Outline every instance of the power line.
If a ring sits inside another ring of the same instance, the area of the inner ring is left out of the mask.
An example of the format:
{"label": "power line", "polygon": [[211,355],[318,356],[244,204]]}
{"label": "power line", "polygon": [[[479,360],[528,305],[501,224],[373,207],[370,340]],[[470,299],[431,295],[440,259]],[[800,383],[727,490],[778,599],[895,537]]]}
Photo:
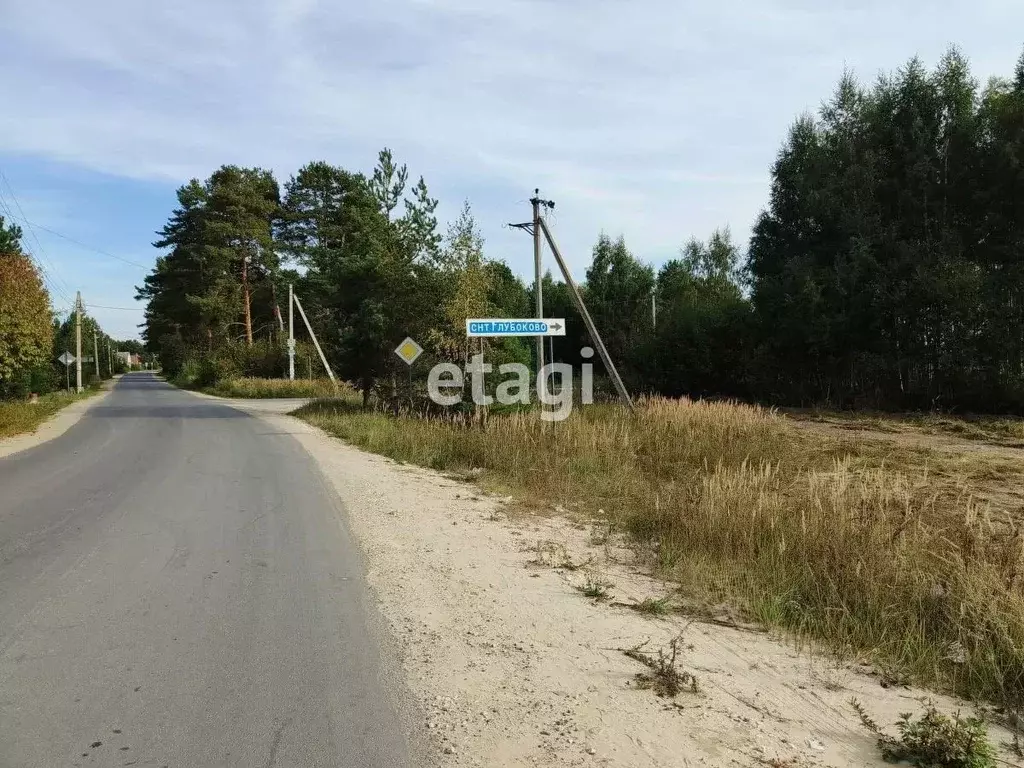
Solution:
{"label": "power line", "polygon": [[[35,242],[41,257],[45,259],[52,269],[53,275],[49,274],[45,267],[38,259],[34,259],[45,279],[47,279],[53,292],[60,294],[65,301],[71,302],[70,293],[71,289],[61,276],[54,262],[49,258],[31,225],[27,219],[12,186],[4,173],[0,169],[0,178],[7,187],[14,202],[21,214],[21,218],[29,227],[29,233]],[[0,190],[0,203],[8,213],[12,219],[17,218],[3,200],[2,190]]]}
{"label": "power line", "polygon": [[94,308],[111,310],[134,311],[145,311],[146,307],[121,307],[107,306],[90,303],[88,302],[87,307]]}
{"label": "power line", "polygon": [[[60,276],[59,271],[56,266],[46,253],[31,224],[25,216],[24,211],[16,194],[9,180],[1,169],[0,172],[0,178],[7,187],[14,202],[21,214],[21,219],[28,225],[30,234],[35,242],[41,257],[45,259],[53,271],[54,277],[62,283],[64,288],[70,292],[70,287]],[[12,218],[16,218],[10,208],[5,205]],[[66,294],[63,296],[66,300],[71,301],[70,295]],[[40,263],[40,268],[46,271]],[[0,195],[2,195],[2,190],[0,190]]]}
{"label": "power line", "polygon": [[0,170],[0,178],[8,187],[21,215],[17,216],[5,206],[11,218],[19,220],[28,226],[33,238],[42,252],[43,249],[36,236],[33,228],[42,230],[95,253],[144,269],[149,269],[149,266],[103,250],[87,244],[53,229],[31,221],[25,215],[10,184],[7,180],[5,175]]}
{"label": "power line", "polygon": [[[150,267],[140,263],[94,247],[84,243],[62,233],[39,224],[35,224],[34,226],[44,231],[68,241],[82,248],[125,263],[134,266],[144,269],[150,269]],[[23,219],[28,226],[33,226],[32,222]]]}

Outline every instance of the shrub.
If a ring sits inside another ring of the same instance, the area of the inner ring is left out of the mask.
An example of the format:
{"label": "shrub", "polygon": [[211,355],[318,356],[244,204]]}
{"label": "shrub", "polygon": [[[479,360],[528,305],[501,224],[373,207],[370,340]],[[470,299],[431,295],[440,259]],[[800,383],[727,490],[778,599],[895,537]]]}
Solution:
{"label": "shrub", "polygon": [[191,356],[184,342],[178,336],[168,335],[161,338],[159,343],[160,355],[160,363],[163,373],[172,379],[182,374],[186,362]]}
{"label": "shrub", "polygon": [[0,382],[0,399],[7,399],[18,400],[27,398],[30,393],[40,394],[46,394],[59,388],[63,388],[63,381],[58,379],[57,370],[48,362],[43,362],[32,366],[18,369],[7,382]]}
{"label": "shrub", "polygon": [[995,768],[996,762],[984,722],[978,717],[961,718],[959,711],[951,718],[938,711],[932,703],[927,703],[925,712],[915,721],[910,713],[902,713],[896,725],[899,736],[895,737],[885,733],[856,700],[851,700],[851,704],[860,717],[862,724],[878,738],[878,746],[886,762],[911,764],[920,768]]}

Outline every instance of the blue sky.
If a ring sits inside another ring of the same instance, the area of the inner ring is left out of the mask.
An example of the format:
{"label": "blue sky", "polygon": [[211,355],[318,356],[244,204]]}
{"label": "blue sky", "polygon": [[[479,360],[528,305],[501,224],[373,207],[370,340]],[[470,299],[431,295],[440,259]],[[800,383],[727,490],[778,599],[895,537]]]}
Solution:
{"label": "blue sky", "polygon": [[503,258],[521,275],[532,269],[529,237],[502,225],[529,218],[527,200],[535,186],[558,203],[552,225],[574,272],[581,277],[598,233],[623,234],[637,257],[656,265],[673,256],[690,236],[706,237],[717,226],[729,225],[742,243],[768,196],[768,170],[794,117],[826,100],[846,66],[866,82],[917,54],[931,67],[951,42],[961,47],[981,83],[993,75],[1009,76],[1024,44],[1024,5],[1018,1],[784,0],[696,2],[677,0],[377,0],[373,2],[180,0],[162,4],[124,0],[0,0],[0,200],[36,225],[26,242],[47,269],[58,309],[78,289],[104,328],[117,337],[135,336],[141,312],[98,307],[134,307],[134,290],[157,255],[150,243],[173,207],[175,188],[192,176],[204,178],[222,162],[270,167],[282,182],[308,160],[321,159],[367,172],[385,144],[440,198],[442,223],[455,216],[464,199],[470,200],[491,258]]}

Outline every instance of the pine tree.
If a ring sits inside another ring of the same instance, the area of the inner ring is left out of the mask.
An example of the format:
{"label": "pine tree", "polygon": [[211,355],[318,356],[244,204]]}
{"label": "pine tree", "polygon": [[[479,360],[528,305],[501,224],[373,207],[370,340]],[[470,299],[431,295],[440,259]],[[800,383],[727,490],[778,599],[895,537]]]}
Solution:
{"label": "pine tree", "polygon": [[0,254],[18,254],[22,252],[21,241],[23,233],[20,227],[13,223],[5,224],[4,217],[0,215]]}
{"label": "pine tree", "polygon": [[421,175],[417,184],[413,189],[413,199],[404,201],[406,211],[400,225],[408,243],[408,250],[412,259],[421,259],[435,263],[440,257],[440,246],[442,239],[437,231],[438,223],[435,213],[438,205],[438,200],[430,197],[425,181]]}
{"label": "pine tree", "polygon": [[396,166],[390,149],[385,147],[378,153],[378,163],[373,172],[370,182],[370,188],[386,218],[390,221],[392,213],[402,199],[408,175],[407,165]]}
{"label": "pine tree", "polygon": [[440,260],[447,283],[452,286],[443,306],[443,322],[431,331],[429,340],[439,356],[456,361],[462,361],[467,355],[468,346],[465,331],[465,322],[467,318],[488,316],[490,307],[491,275],[483,256],[483,239],[478,230],[468,202],[463,205],[458,219],[449,226]]}
{"label": "pine tree", "polygon": [[[585,298],[588,309],[611,357],[618,367],[622,363],[625,372],[637,367],[643,362],[635,356],[649,338],[652,329],[650,306],[655,284],[653,268],[640,263],[628,249],[623,238],[613,241],[603,233],[593,249],[593,261],[586,273],[586,287]],[[628,360],[635,360],[631,366]]]}

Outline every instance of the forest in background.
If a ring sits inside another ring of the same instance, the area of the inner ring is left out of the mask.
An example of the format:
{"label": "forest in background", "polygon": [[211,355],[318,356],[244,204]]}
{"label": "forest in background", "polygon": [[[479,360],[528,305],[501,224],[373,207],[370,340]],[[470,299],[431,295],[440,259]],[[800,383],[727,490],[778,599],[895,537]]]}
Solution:
{"label": "forest in background", "polygon": [[[686,243],[678,256],[655,270],[620,239],[600,235],[581,284],[587,305],[631,391],[702,397],[733,397],[781,405],[1024,413],[1024,56],[1010,76],[979,85],[961,53],[951,48],[931,72],[917,59],[863,87],[848,73],[816,114],[803,115],[793,123],[771,170],[771,196],[745,248],[733,242],[728,227]],[[288,285],[293,283],[333,368],[370,398],[391,396],[406,369],[392,351],[408,335],[422,343],[431,359],[463,360],[467,351],[463,320],[470,316],[531,316],[533,289],[499,260],[489,258],[468,202],[443,234],[436,217],[437,201],[385,148],[369,174],[312,161],[281,185],[267,169],[225,166],[178,189],[178,205],[154,244],[164,252],[137,295],[148,302],[143,337],[169,373],[207,384],[240,375],[283,376],[286,366],[281,325]],[[576,364],[579,349],[590,342],[565,285],[547,275],[543,287],[546,316],[567,317],[569,335],[554,342],[554,359]],[[528,340],[489,340],[487,360],[532,362]]]}

